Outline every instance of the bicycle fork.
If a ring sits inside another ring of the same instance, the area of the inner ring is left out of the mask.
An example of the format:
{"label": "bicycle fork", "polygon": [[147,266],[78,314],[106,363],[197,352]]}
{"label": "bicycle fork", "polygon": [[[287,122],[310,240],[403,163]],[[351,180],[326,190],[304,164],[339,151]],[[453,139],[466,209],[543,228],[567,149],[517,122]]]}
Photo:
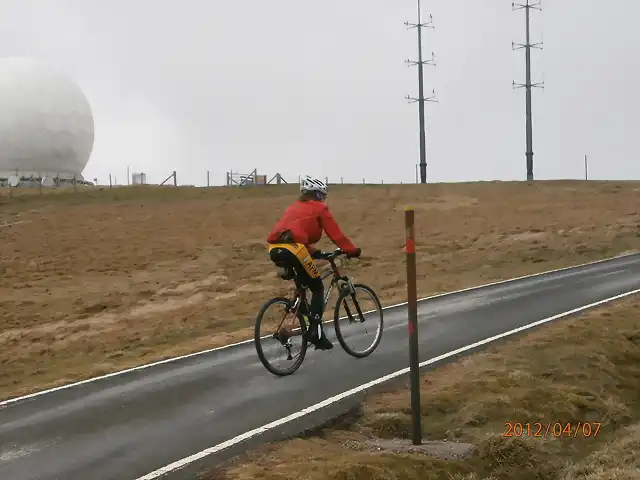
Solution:
{"label": "bicycle fork", "polygon": [[[346,279],[341,287],[342,292],[347,288],[354,303],[357,312],[360,319],[358,323],[364,323],[365,319],[355,295],[355,288],[351,279]],[[345,310],[349,319],[350,323],[356,322],[347,303],[345,300],[344,304]]]}

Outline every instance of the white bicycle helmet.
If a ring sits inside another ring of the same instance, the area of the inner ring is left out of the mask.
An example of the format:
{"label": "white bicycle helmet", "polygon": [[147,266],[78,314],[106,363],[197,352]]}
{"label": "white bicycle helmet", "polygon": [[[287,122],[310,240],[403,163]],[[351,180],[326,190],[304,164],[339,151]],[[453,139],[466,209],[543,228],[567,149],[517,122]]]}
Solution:
{"label": "white bicycle helmet", "polygon": [[300,186],[300,191],[304,193],[305,192],[316,192],[320,193],[325,198],[328,192],[328,188],[326,184],[321,180],[317,178],[312,176],[306,175],[301,179]]}

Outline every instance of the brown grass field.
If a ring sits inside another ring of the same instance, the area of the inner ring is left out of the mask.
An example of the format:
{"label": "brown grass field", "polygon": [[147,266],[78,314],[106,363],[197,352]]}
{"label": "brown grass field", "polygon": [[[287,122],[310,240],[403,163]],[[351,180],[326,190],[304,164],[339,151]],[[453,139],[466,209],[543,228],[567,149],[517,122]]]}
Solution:
{"label": "brown grass field", "polygon": [[640,478],[640,310],[638,294],[579,316],[542,327],[526,335],[424,374],[421,380],[422,426],[425,440],[447,441],[447,445],[471,444],[473,449],[469,456],[448,459],[422,453],[402,453],[379,448],[388,438],[404,439],[408,445],[411,437],[409,385],[368,396],[357,415],[337,426],[323,429],[311,436],[266,445],[236,459],[222,470],[199,477],[209,480],[504,480],[636,480]]}
{"label": "brown grass field", "polygon": [[[297,196],[297,185],[243,188],[133,187],[69,190],[39,195],[36,190],[0,196],[0,289],[3,314],[0,330],[0,399],[156,360],[251,338],[255,315],[261,304],[273,295],[290,291],[290,285],[276,278],[266,253],[265,237],[285,206]],[[404,207],[411,204],[416,209],[419,297],[611,256],[640,249],[640,182],[555,181],[532,184],[503,182],[415,185],[332,185],[328,203],[341,226],[363,250],[363,259],[353,261],[347,272],[377,290],[384,305],[406,300],[404,260]],[[319,245],[328,248],[333,245],[325,238]]]}

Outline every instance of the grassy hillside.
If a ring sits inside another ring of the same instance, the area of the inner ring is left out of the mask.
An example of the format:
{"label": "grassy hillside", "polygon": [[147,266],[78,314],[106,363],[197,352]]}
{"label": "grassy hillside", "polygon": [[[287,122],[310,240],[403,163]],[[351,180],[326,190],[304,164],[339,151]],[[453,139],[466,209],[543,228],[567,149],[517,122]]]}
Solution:
{"label": "grassy hillside", "polygon": [[[44,194],[16,191],[11,199],[5,190],[0,198],[0,292],[3,311],[0,338],[0,399],[182,353],[186,353],[251,337],[255,314],[263,302],[275,294],[289,292],[289,284],[277,279],[267,257],[265,238],[272,225],[297,192],[296,185],[245,188],[133,187],[68,190]],[[421,185],[332,185],[328,203],[341,226],[363,250],[363,258],[350,264],[349,274],[377,289],[384,305],[405,300],[403,208],[409,203],[416,209],[418,262],[418,289],[421,296],[606,257],[640,248],[640,182],[560,182],[503,183],[499,182]],[[332,246],[326,238],[319,246]]]}

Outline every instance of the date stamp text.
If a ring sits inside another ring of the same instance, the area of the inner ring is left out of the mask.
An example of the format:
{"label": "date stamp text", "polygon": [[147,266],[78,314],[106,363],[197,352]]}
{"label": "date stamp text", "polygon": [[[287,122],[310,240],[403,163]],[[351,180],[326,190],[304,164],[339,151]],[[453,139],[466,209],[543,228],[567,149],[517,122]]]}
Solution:
{"label": "date stamp text", "polygon": [[593,437],[597,436],[600,429],[601,423],[595,422],[557,422],[549,421],[547,422],[528,422],[524,423],[516,422],[505,422],[505,430],[503,433],[503,437],[571,437],[575,438],[582,437]]}

